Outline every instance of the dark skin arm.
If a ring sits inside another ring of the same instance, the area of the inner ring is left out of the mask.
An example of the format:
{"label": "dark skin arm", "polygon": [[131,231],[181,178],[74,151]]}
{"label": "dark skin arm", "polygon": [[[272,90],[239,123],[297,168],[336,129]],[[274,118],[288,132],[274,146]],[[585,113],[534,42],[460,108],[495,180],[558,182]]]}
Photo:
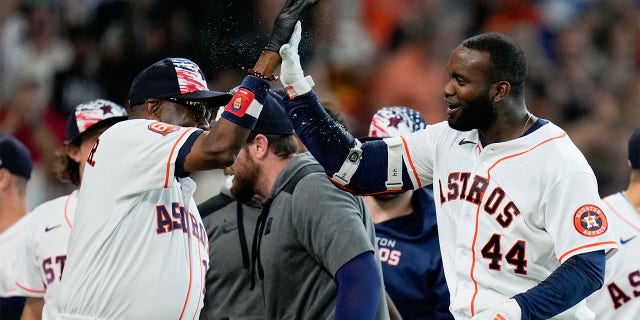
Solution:
{"label": "dark skin arm", "polygon": [[[191,151],[187,156],[184,163],[184,169],[189,172],[228,167],[234,162],[237,155],[241,148],[245,144],[251,129],[240,126],[222,117],[216,123],[211,130],[203,132],[194,143]],[[278,53],[270,51],[263,51],[255,65],[253,70],[259,74],[272,74],[275,69],[281,61]]]}
{"label": "dark skin arm", "polygon": [[193,112],[189,111],[186,107],[157,99],[147,99],[143,105],[136,109],[132,109],[130,113],[130,118],[139,118],[155,120],[173,125],[187,127],[197,127],[204,130],[197,138],[194,142],[190,151],[186,157],[183,166],[186,171],[191,172],[222,168],[229,166],[234,162],[236,156],[249,134],[251,129],[240,126],[224,118],[220,118],[211,129],[207,123],[197,123]]}
{"label": "dark skin arm", "polygon": [[194,143],[190,153],[187,156],[184,163],[184,169],[189,172],[228,167],[233,163],[240,149],[245,142],[250,132],[250,129],[239,126],[221,117],[210,131],[203,132]]}

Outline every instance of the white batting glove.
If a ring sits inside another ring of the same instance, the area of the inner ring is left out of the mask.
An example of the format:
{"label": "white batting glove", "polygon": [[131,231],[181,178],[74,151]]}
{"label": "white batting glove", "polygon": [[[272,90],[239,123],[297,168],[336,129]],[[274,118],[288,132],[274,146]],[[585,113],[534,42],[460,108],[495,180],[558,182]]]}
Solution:
{"label": "white batting glove", "polygon": [[484,311],[475,315],[471,320],[521,320],[521,309],[518,304],[516,300],[512,299],[508,299],[501,304],[493,308]]}
{"label": "white batting glove", "polygon": [[290,99],[294,98],[297,96],[305,94],[311,91],[311,87],[315,84],[310,76],[305,77],[302,69],[298,52],[298,47],[301,37],[301,21],[296,22],[293,32],[289,42],[281,46],[279,52],[282,59],[280,77],[281,82]]}

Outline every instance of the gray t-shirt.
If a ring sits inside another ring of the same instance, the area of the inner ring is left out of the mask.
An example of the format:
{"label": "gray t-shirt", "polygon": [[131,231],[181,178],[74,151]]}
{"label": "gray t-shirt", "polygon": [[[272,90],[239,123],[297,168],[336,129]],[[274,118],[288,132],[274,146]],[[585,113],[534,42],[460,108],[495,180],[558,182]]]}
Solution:
{"label": "gray t-shirt", "polygon": [[[312,173],[302,178],[297,184],[292,194],[280,190],[300,167],[317,162],[307,153],[298,156],[288,163],[276,179],[269,198],[274,198],[265,225],[260,252],[261,263],[264,270],[264,280],[257,285],[262,286],[268,318],[273,319],[334,319],[338,283],[335,278],[336,272],[346,263],[362,253],[373,251],[378,260],[375,238],[374,225],[361,197],[357,197],[340,190],[329,181],[323,172]],[[378,309],[378,319],[388,319],[388,311],[383,293]]]}
{"label": "gray t-shirt", "polygon": [[250,289],[250,283],[251,245],[257,219],[260,213],[260,203],[241,204],[239,217],[243,220],[244,245],[240,239],[241,234],[238,222],[238,207],[239,203],[229,196],[228,190],[223,189],[219,195],[200,204],[199,208],[206,207],[208,212],[199,210],[202,215],[210,214],[202,219],[208,236],[210,248],[210,265],[206,278],[206,293],[200,319],[215,320],[229,319],[234,320],[251,320],[266,319],[265,315],[266,311],[260,288]]}

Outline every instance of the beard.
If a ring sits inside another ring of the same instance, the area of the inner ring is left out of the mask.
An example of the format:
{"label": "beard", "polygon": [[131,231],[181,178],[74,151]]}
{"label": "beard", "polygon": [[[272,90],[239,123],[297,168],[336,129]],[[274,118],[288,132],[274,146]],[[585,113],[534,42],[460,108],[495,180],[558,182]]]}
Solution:
{"label": "beard", "polygon": [[232,187],[230,188],[230,192],[233,197],[237,200],[241,202],[246,202],[250,200],[254,197],[255,193],[255,188],[256,182],[261,173],[261,169],[257,165],[252,159],[248,158],[245,166],[243,166],[242,170],[234,170],[234,175]]}
{"label": "beard", "polygon": [[495,120],[497,115],[494,107],[490,100],[486,98],[486,95],[480,95],[480,96],[459,107],[458,113],[455,117],[451,117],[448,119],[448,123],[451,128],[461,131],[469,131],[473,129],[483,130],[488,128]]}

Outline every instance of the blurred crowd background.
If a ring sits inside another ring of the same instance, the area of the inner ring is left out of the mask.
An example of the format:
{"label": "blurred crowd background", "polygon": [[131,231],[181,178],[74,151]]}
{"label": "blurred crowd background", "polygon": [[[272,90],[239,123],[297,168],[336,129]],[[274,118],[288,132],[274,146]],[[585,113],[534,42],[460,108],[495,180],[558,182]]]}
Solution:
{"label": "blurred crowd background", "polygon": [[[301,51],[305,71],[314,77],[316,91],[325,103],[342,114],[354,135],[364,137],[372,114],[382,106],[405,105],[421,111],[429,123],[445,120],[442,88],[447,78],[446,65],[449,54],[462,39],[481,32],[496,31],[508,34],[520,43],[529,58],[527,97],[529,111],[558,124],[568,132],[593,167],[599,182],[601,197],[622,189],[627,185],[626,143],[633,129],[640,126],[640,0],[320,0],[304,18]],[[165,57],[186,57],[198,63],[205,73],[211,89],[226,91],[236,86],[254,64],[266,42],[274,20],[286,0],[3,0],[0,9],[0,130],[14,135],[30,147],[36,166],[28,197],[30,209],[42,202],[69,192],[71,187],[57,182],[51,170],[53,155],[64,139],[64,124],[68,114],[76,104],[97,98],[106,98],[126,106],[129,86],[136,74],[149,65]],[[195,200],[203,200],[218,192],[217,183],[222,180],[220,172],[195,176],[200,186]]]}

